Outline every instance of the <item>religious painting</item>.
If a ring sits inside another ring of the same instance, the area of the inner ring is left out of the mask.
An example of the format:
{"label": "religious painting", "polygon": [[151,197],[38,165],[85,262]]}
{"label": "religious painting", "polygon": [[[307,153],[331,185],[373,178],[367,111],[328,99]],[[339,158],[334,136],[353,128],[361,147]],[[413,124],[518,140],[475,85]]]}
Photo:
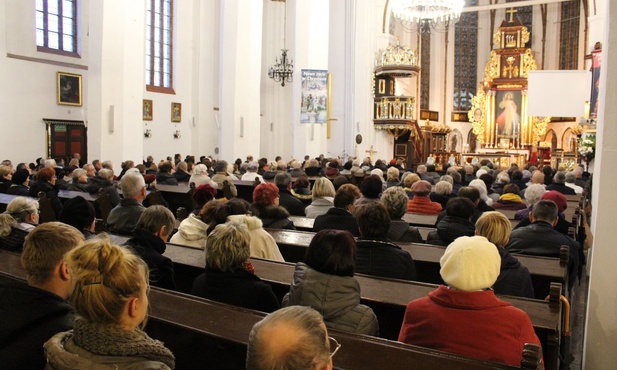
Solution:
{"label": "religious painting", "polygon": [[143,120],[150,121],[153,119],[153,101],[151,100],[143,99],[143,103],[142,107],[143,113]]}
{"label": "religious painting", "polygon": [[495,124],[496,136],[501,139],[502,138],[513,139],[519,135],[520,131],[522,100],[522,94],[520,90],[497,90],[495,98]]}
{"label": "religious painting", "polygon": [[601,48],[596,50],[592,51],[591,55],[592,57],[592,65],[591,70],[592,74],[591,95],[590,100],[589,119],[597,119],[598,107],[599,85],[600,84],[601,58]]}
{"label": "religious painting", "polygon": [[57,104],[61,105],[82,106],[82,77],[81,75],[63,72],[57,72]]}
{"label": "religious painting", "polygon": [[327,123],[327,111],[329,95],[328,94],[328,70],[309,70],[301,69],[301,102],[300,123]]}
{"label": "religious painting", "polygon": [[174,122],[181,122],[181,103],[171,103],[171,121]]}

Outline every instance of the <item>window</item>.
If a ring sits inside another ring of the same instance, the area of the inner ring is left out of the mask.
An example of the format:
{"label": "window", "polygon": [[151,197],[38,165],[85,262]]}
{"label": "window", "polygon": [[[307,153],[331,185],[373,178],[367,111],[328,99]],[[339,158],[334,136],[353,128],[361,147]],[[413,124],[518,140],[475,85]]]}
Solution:
{"label": "window", "polygon": [[146,90],[151,91],[173,93],[173,45],[172,41],[173,37],[173,0],[147,0],[146,4],[146,61],[145,72]]}
{"label": "window", "polygon": [[[527,29],[530,34],[529,41],[525,44],[525,48],[532,48],[532,29],[533,11],[533,7],[531,6],[516,7],[515,4],[512,4],[516,11],[515,16],[523,25],[527,27]],[[512,3],[517,2],[523,0],[506,0],[507,3]]]}
{"label": "window", "polygon": [[559,69],[564,70],[573,70],[578,69],[578,49],[580,13],[580,1],[569,1],[561,4],[560,42],[559,63]]}
{"label": "window", "polygon": [[73,56],[79,56],[77,53],[77,17],[76,0],[36,0],[36,42],[38,51],[50,52]]}
{"label": "window", "polygon": [[426,110],[430,109],[429,105],[430,97],[430,47],[431,37],[430,33],[421,33],[421,56],[420,60],[421,64],[420,79],[421,82],[420,87],[420,109]]}
{"label": "window", "polygon": [[[477,44],[478,22],[478,16],[477,12],[468,12],[462,14],[458,22],[455,26],[455,51],[454,74],[454,84],[453,111],[456,112],[468,111],[471,107],[471,101],[476,92],[477,70]],[[471,0],[469,6],[477,5],[478,0]]]}

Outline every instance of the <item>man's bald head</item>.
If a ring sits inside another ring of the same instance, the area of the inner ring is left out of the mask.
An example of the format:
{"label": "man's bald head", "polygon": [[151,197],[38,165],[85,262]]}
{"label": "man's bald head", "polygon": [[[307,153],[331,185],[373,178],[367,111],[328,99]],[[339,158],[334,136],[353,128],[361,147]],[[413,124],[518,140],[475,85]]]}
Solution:
{"label": "man's bald head", "polygon": [[272,313],[256,324],[250,332],[246,366],[248,370],[312,370],[331,369],[330,352],[330,346],[327,334],[327,330],[319,313],[310,307],[298,306],[291,306]]}

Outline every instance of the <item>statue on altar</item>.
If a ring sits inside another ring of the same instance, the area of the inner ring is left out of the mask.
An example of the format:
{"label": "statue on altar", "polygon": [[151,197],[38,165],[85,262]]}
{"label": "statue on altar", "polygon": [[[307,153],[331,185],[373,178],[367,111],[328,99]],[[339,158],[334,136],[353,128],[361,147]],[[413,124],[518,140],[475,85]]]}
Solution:
{"label": "statue on altar", "polygon": [[456,159],[453,154],[451,154],[448,159],[448,162],[450,166],[455,166],[456,164]]}
{"label": "statue on altar", "polygon": [[427,158],[426,164],[429,165],[433,165],[435,164],[435,160],[432,154]]}

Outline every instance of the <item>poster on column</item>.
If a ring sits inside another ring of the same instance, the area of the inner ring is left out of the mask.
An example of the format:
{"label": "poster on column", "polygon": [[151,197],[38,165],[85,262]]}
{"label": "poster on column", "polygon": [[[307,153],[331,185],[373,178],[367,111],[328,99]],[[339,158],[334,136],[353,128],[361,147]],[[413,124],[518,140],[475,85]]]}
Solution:
{"label": "poster on column", "polygon": [[301,69],[301,104],[300,123],[327,123],[328,89],[328,70],[313,70]]}

